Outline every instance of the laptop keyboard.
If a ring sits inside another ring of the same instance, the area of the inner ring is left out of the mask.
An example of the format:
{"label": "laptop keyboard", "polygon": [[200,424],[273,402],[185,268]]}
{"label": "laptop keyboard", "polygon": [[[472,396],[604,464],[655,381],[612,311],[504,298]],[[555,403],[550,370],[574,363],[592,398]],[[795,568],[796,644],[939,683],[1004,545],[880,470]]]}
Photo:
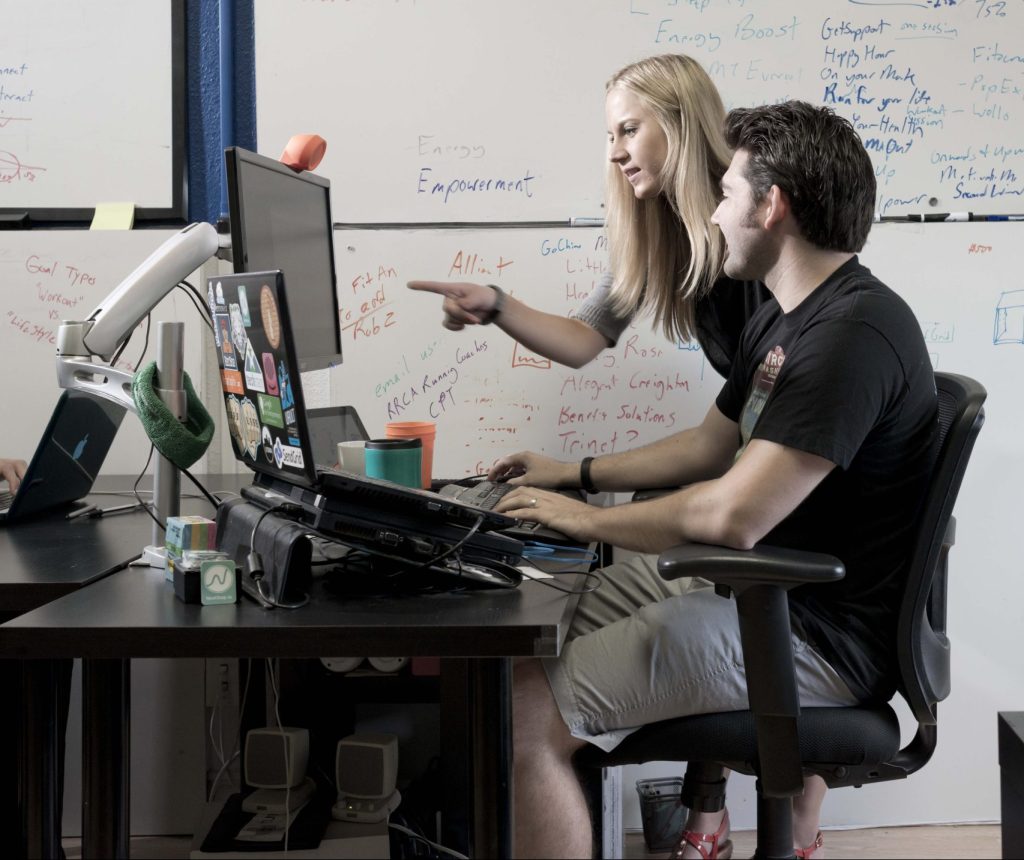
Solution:
{"label": "laptop keyboard", "polygon": [[467,504],[486,510],[492,510],[501,498],[515,487],[505,482],[494,482],[483,480],[466,489],[458,495],[458,500]]}
{"label": "laptop keyboard", "polygon": [[0,510],[5,510],[9,508],[15,498],[15,494],[9,491],[2,491],[0,494]]}
{"label": "laptop keyboard", "polygon": [[[443,486],[439,491],[440,495],[453,498],[460,502],[482,510],[492,510],[501,498],[516,487],[506,482],[494,482],[486,480],[482,480],[468,487],[454,483]],[[540,524],[535,522],[522,520],[516,528],[520,532],[534,532],[540,528]]]}

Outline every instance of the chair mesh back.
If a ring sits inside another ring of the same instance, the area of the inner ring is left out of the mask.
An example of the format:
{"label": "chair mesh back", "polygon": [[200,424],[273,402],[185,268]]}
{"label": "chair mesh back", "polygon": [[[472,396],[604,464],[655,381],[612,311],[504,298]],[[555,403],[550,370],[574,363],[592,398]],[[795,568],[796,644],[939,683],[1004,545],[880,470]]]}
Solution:
{"label": "chair mesh back", "polygon": [[933,588],[945,590],[945,561],[949,546],[944,546],[944,538],[968,460],[984,418],[985,389],[973,379],[953,374],[936,373],[940,446],[938,455],[922,506],[900,617],[897,637],[901,690],[919,723],[935,724],[936,704],[949,694],[949,644],[944,632],[944,619],[929,618],[928,605]]}

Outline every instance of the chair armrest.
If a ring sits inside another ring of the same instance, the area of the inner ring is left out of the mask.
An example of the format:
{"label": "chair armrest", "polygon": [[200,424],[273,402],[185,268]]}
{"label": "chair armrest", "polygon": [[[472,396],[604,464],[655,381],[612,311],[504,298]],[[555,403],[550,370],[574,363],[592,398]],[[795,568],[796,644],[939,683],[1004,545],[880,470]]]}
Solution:
{"label": "chair armrest", "polygon": [[825,584],[838,581],[845,576],[845,567],[838,558],[825,554],[757,544],[752,550],[739,550],[713,545],[692,543],[673,547],[660,555],[658,565],[659,575],[668,580],[689,576],[696,576],[739,590],[749,586],[771,584],[787,589],[803,584]]}
{"label": "chair armrest", "polygon": [[760,545],[749,551],[703,544],[684,544],[663,552],[658,561],[659,574],[666,579],[697,575],[714,582],[716,592],[725,597],[735,591],[750,708],[754,716],[758,740],[759,776],[764,797],[784,798],[799,795],[803,789],[797,725],[800,710],[794,663],[789,612],[788,590],[801,584],[837,582],[845,575],[844,565],[837,558],[824,554]]}

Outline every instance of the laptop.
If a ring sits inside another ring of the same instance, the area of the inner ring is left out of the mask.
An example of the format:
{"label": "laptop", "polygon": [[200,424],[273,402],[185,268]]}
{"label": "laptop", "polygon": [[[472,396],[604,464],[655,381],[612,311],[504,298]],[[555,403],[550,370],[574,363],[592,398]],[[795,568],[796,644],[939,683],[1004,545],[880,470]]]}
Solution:
{"label": "laptop", "polygon": [[355,408],[350,406],[340,406],[306,410],[307,423],[310,433],[314,462],[321,467],[340,468],[337,453],[337,445],[342,442],[355,441],[366,441],[370,438]]}
{"label": "laptop", "polygon": [[431,492],[316,464],[292,336],[284,276],[278,271],[223,275],[211,284],[209,292],[229,432],[236,458],[257,473],[246,497],[267,506],[276,500],[296,502],[304,508],[307,524],[352,543],[389,548],[397,557],[427,557],[462,540],[476,555],[513,563],[522,555],[522,542],[496,533],[515,526],[518,520],[493,511],[483,510]]}
{"label": "laptop", "polygon": [[123,418],[126,409],[110,401],[77,391],[64,391],[60,397],[17,491],[0,502],[0,522],[14,522],[57,509],[69,507],[90,493]]}

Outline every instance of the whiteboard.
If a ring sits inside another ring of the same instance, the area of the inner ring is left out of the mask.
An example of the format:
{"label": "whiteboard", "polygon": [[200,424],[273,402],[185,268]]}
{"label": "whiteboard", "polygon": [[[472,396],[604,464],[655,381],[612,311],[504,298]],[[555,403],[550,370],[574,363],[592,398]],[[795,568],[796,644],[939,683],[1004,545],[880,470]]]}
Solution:
{"label": "whiteboard", "polygon": [[415,278],[490,281],[541,310],[564,315],[578,307],[608,266],[605,240],[595,227],[559,230],[536,229],[336,231],[335,238],[343,362],[331,371],[330,398],[337,405],[355,404],[370,435],[383,436],[385,423],[392,420],[436,420],[434,473],[460,477],[485,471],[496,456],[526,447],[568,460],[623,450],[684,428],[684,417],[703,414],[716,396],[720,380],[697,347],[668,344],[643,321],[627,329],[615,350],[609,350],[588,368],[573,372],[517,345],[497,327],[476,327],[459,334],[441,328],[440,297],[407,291],[405,281]]}
{"label": "whiteboard", "polygon": [[59,0],[0,0],[0,184],[0,212],[28,211],[34,220],[89,220],[98,201],[134,202],[137,218],[184,218],[184,0],[91,0],[87,3],[70,3]]}
{"label": "whiteboard", "polygon": [[255,0],[257,134],[260,151],[275,157],[296,132],[317,132],[329,142],[320,171],[333,180],[335,220],[348,223],[554,220],[601,216],[605,157],[604,82],[621,65],[652,54],[682,52],[698,58],[718,85],[728,108],[798,98],[831,106],[854,123],[870,152],[878,175],[878,214],[932,212],[1024,213],[1024,0],[824,0],[814,4],[765,0],[411,0],[326,2]]}
{"label": "whiteboard", "polygon": [[[166,230],[124,231],[49,230],[8,232],[0,246],[0,369],[5,382],[5,421],[0,436],[0,456],[30,459],[60,395],[55,368],[56,332],[62,320],[85,319],[119,282],[175,232]],[[175,290],[152,311],[153,328],[145,358],[147,362],[155,358],[157,320],[185,321],[185,368],[199,389],[202,376],[200,345],[210,338],[193,306],[181,291]],[[101,473],[106,474],[139,474],[144,468],[150,445],[136,416],[126,414]],[[130,370],[141,357],[146,323],[140,325],[117,366]],[[221,414],[213,413],[219,424]]]}
{"label": "whiteboard", "polygon": [[[407,291],[407,279],[456,278],[494,283],[540,309],[563,314],[578,306],[608,264],[600,232],[595,228],[523,229],[344,230],[335,232],[344,362],[338,367],[302,377],[307,390],[320,386],[333,405],[355,405],[372,436],[382,435],[386,420],[437,420],[434,475],[457,477],[484,471],[495,458],[515,450],[536,449],[565,460],[632,447],[697,423],[713,402],[722,383],[696,346],[669,343],[640,321],[618,343],[581,371],[554,365],[516,345],[492,325],[453,333],[441,328],[441,298]],[[1024,252],[1017,224],[998,224],[881,224],[874,227],[861,260],[908,301],[921,325],[935,369],[974,376],[988,388],[987,416],[957,503],[957,543],[952,552],[949,606],[953,661],[953,693],[941,709],[941,739],[933,761],[911,790],[902,783],[830,794],[823,823],[833,825],[998,820],[998,785],[990,776],[996,759],[995,732],[985,729],[1007,702],[1024,700],[1020,633],[1024,620],[1020,595],[1019,494],[1024,478],[1019,429],[1024,425],[1024,278]],[[731,805],[734,827],[753,827],[755,805],[738,780]],[[640,827],[639,810],[632,790],[626,790],[626,827]],[[637,776],[667,775],[680,769],[677,765],[635,771]],[[948,792],[951,784],[971,785],[971,792]]]}

